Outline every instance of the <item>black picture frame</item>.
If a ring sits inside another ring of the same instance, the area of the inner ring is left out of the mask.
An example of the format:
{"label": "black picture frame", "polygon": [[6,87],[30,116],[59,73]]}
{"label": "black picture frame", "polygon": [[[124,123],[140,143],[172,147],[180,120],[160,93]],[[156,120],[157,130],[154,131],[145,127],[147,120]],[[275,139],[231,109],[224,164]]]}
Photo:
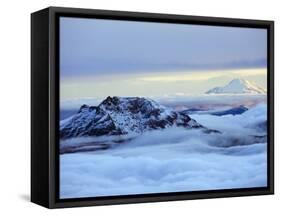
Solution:
{"label": "black picture frame", "polygon": [[[131,203],[150,202],[212,198],[245,196],[274,194],[274,21],[240,19],[209,17],[163,14],[101,10],[54,7],[50,7],[45,9],[32,13],[31,18],[31,201],[48,208],[54,208],[87,206]],[[268,71],[267,75],[268,97],[268,127],[267,172],[268,186],[260,188],[234,189],[190,192],[181,192],[150,194],[114,196],[89,198],[59,199],[58,193],[59,189],[59,151],[58,147],[59,135],[58,137],[59,105],[59,24],[58,20],[60,16],[75,17],[82,17],[102,19],[124,20],[154,22],[190,24],[220,26],[229,26],[259,28],[267,28],[267,67]]]}

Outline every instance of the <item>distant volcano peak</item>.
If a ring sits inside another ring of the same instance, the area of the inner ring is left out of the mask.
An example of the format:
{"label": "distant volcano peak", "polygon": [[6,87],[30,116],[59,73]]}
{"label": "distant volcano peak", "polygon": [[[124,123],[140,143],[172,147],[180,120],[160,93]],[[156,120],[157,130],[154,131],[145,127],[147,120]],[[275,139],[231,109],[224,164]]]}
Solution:
{"label": "distant volcano peak", "polygon": [[221,87],[216,87],[211,89],[206,92],[206,94],[266,94],[266,90],[256,84],[257,83],[251,82],[242,78],[236,78],[232,80],[226,85]]}

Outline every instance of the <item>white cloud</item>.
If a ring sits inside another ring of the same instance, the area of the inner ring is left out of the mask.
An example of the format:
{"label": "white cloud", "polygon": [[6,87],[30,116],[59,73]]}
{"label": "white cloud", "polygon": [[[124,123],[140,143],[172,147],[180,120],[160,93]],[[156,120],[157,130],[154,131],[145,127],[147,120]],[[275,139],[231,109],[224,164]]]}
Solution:
{"label": "white cloud", "polygon": [[243,134],[247,133],[249,134],[254,133],[253,129],[250,125],[255,125],[259,123],[261,123],[267,120],[267,105],[265,104],[260,104],[246,112],[240,115],[234,115],[236,116],[230,115],[221,116],[207,115],[192,115],[190,116],[199,122],[203,122],[205,126],[227,132],[232,133],[243,133]]}
{"label": "white cloud", "polygon": [[[222,189],[255,187],[266,186],[267,182],[267,143],[252,143],[251,136],[260,134],[254,127],[255,123],[266,120],[266,105],[260,105],[239,116],[219,116],[199,115],[201,123],[221,130],[223,134],[205,134],[198,130],[189,130],[174,128],[162,131],[155,131],[144,134],[126,143],[121,143],[118,147],[103,151],[97,151],[89,153],[78,153],[61,155],[61,189],[60,194],[62,198],[85,197],[132,194],[165,192]],[[241,142],[231,142],[238,138]],[[105,141],[103,136],[99,141]]]}

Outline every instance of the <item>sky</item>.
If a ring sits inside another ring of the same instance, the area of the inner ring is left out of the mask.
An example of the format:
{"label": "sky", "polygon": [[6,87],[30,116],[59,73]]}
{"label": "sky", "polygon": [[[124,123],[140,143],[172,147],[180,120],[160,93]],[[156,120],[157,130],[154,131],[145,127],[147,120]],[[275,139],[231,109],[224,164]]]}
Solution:
{"label": "sky", "polygon": [[224,85],[233,78],[244,78],[255,82],[266,89],[267,33],[265,29],[208,26],[161,23],[126,21],[62,17],[60,21],[60,70],[61,86],[60,93],[62,101],[88,97],[101,98],[109,96],[147,96],[147,97],[178,94],[201,94],[213,87]]}

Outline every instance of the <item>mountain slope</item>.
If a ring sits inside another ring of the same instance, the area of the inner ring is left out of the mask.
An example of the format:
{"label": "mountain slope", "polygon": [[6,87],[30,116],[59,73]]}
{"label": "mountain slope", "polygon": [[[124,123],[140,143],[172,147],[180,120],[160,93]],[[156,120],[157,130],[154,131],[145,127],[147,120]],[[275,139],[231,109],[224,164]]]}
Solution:
{"label": "mountain slope", "polygon": [[206,94],[248,94],[266,94],[266,90],[254,83],[244,79],[238,78],[240,79],[235,79],[231,80],[228,84],[222,87],[217,87],[213,88],[206,92]]}
{"label": "mountain slope", "polygon": [[238,115],[243,113],[247,111],[248,109],[248,108],[242,105],[240,105],[240,106],[225,110],[222,111],[212,112],[209,114],[219,116],[228,115]]}
{"label": "mountain slope", "polygon": [[189,128],[202,128],[206,130],[206,132],[213,132],[207,129],[192,119],[186,114],[177,112],[162,106],[158,104],[154,101],[146,98],[134,97],[108,97],[97,106],[93,106],[83,105],[76,114],[60,122],[60,138],[64,139],[68,138],[86,136],[117,135],[133,133],[137,133],[137,134],[152,130],[161,129],[173,126]]}
{"label": "mountain slope", "polygon": [[180,111],[181,113],[190,115],[195,114],[206,114],[219,116],[230,115],[238,115],[243,113],[247,111],[248,109],[248,108],[242,105],[235,107],[221,110],[219,111],[199,109],[189,109],[181,111]]}

